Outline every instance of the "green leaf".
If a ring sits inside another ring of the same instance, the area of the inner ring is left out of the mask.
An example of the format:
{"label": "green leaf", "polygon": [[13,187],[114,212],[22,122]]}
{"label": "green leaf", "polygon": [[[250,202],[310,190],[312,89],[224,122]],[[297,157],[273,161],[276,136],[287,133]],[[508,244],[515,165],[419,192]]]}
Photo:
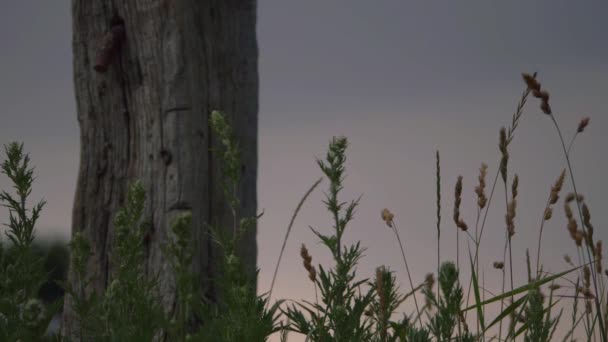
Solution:
{"label": "green leaf", "polygon": [[487,326],[485,330],[483,330],[482,335],[487,332],[490,328],[512,313],[515,309],[521,305],[526,303],[528,298],[527,299],[527,295],[525,295],[520,298],[514,302],[506,308],[492,321],[490,325]]}
{"label": "green leaf", "polygon": [[480,324],[483,332],[486,330],[485,325],[484,315],[481,300],[479,288],[478,280],[477,276],[475,272],[475,266],[469,249],[469,255],[471,266],[472,276],[472,280],[474,288],[475,302],[475,306],[477,310],[478,318]]}
{"label": "green leaf", "polygon": [[[564,276],[584,266],[585,265],[581,265],[568,270],[548,277],[525,285],[513,290],[494,297],[485,301],[480,303],[480,305],[485,305],[496,302],[509,297],[528,291],[535,287],[539,287],[547,283]],[[473,309],[477,309],[477,305],[473,305],[463,310],[463,312]]]}

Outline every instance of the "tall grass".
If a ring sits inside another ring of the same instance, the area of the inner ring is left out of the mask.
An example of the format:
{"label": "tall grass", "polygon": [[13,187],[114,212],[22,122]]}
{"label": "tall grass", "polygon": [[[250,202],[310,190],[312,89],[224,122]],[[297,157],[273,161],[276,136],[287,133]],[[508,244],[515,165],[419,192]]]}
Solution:
{"label": "tall grass", "polygon": [[[500,340],[548,341],[556,338],[557,324],[569,327],[562,339],[567,342],[576,336],[607,342],[607,298],[602,265],[602,242],[595,237],[590,208],[577,188],[570,156],[575,140],[590,123],[583,117],[567,145],[549,102],[549,93],[543,89],[535,74],[522,74],[525,86],[509,125],[500,129],[496,172],[489,194],[485,187],[489,166],[482,162],[474,189],[476,196],[475,230],[470,229],[460,207],[468,204],[462,194],[466,186],[459,174],[454,189],[453,228],[441,227],[441,180],[439,151],[436,152],[437,240],[437,267],[423,279],[415,279],[410,271],[411,262],[394,214],[387,208],[380,213],[380,220],[395,236],[403,264],[407,277],[406,281],[398,279],[389,265],[378,265],[375,273],[361,277],[356,270],[366,250],[360,241],[348,243],[346,238],[362,197],[345,201],[342,196],[348,140],[344,137],[333,137],[324,160],[317,159],[318,166],[329,183],[324,202],[333,228],[328,231],[310,227],[311,232],[332,255],[332,263],[325,265],[313,263],[315,252],[302,244],[300,252],[303,264],[302,277],[314,284],[314,301],[272,300],[272,295],[285,247],[302,204],[322,181],[315,182],[298,204],[288,225],[268,293],[255,294],[255,280],[247,276],[237,250],[238,242],[247,230],[261,215],[237,221],[240,203],[236,190],[240,184],[238,143],[232,133],[231,125],[219,111],[211,113],[210,124],[221,143],[216,150],[222,157],[225,173],[220,185],[229,203],[234,220],[231,227],[207,227],[216,245],[222,250],[219,275],[212,279],[222,296],[214,300],[200,296],[200,275],[192,273],[193,251],[191,214],[187,213],[176,219],[169,229],[169,240],[161,249],[175,276],[176,309],[168,310],[162,306],[157,276],[145,276],[142,243],[147,222],[143,217],[145,194],[140,182],[134,182],[129,189],[126,206],[115,215],[116,238],[111,261],[114,265],[108,288],[98,294],[87,286],[93,279],[85,272],[91,244],[84,235],[75,233],[70,243],[71,265],[77,281],[62,284],[74,307],[78,329],[74,339],[82,341],[264,341],[279,332],[281,341],[287,341],[292,333],[301,335],[308,341],[483,341]],[[47,305],[37,300],[36,294],[47,277],[31,250],[36,222],[45,203],[41,201],[31,209],[26,207],[34,177],[22,145],[12,143],[5,147],[6,158],[1,171],[14,183],[15,195],[5,191],[0,194],[0,202],[9,209],[7,241],[0,245],[0,341],[68,340],[67,336],[45,336],[45,328],[61,303]],[[519,177],[509,166],[509,149],[530,97],[540,100],[540,109],[554,127],[565,161],[564,169],[553,183],[548,183],[548,197],[541,215],[534,261],[526,252],[526,269],[516,271],[512,253],[516,229]],[[570,181],[574,191],[563,198],[567,227],[576,252],[577,262],[566,256],[569,269],[556,273],[546,272],[541,257],[544,224],[552,218],[566,181]],[[492,265],[502,273],[502,292],[493,295],[485,286],[480,252],[484,230],[493,199],[502,187],[504,199],[504,257]],[[440,254],[440,242],[444,229],[457,229],[456,256]],[[516,285],[513,275],[515,271],[527,273],[527,281]],[[562,312],[570,306],[571,318],[567,324]],[[468,270],[471,277],[462,280],[462,270]]]}

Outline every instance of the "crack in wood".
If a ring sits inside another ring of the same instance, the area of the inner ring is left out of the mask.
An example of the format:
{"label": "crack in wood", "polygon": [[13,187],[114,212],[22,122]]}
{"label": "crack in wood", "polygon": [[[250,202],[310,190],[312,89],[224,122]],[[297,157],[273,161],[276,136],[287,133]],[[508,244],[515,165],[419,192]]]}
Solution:
{"label": "crack in wood", "polygon": [[167,114],[174,112],[187,111],[191,110],[191,107],[187,106],[177,106],[165,110],[164,113]]}

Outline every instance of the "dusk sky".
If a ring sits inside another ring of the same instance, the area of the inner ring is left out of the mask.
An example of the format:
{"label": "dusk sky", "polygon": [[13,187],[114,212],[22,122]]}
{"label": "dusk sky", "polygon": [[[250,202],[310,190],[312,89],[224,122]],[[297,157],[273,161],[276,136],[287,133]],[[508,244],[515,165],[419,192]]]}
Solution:
{"label": "dusk sky", "polygon": [[[488,183],[490,187],[500,159],[497,143],[500,126],[508,126],[524,86],[520,72],[538,72],[538,79],[551,95],[550,103],[568,142],[582,117],[591,117],[590,125],[574,144],[572,159],[578,191],[585,195],[596,230],[596,240],[608,237],[603,224],[608,221],[608,163],[605,152],[608,145],[608,43],[608,3],[604,0],[480,1],[259,0],[258,32],[260,80],[258,210],[266,212],[258,226],[259,290],[267,292],[287,225],[301,196],[322,175],[314,158],[324,158],[331,137],[345,135],[348,141],[344,202],[363,195],[354,220],[345,233],[345,243],[360,241],[368,248],[357,275],[371,277],[376,266],[388,265],[395,271],[402,290],[409,288],[398,244],[379,216],[385,206],[393,212],[403,240],[415,284],[436,268],[435,150],[441,153],[442,201],[442,258],[455,259],[456,228],[452,220],[454,185],[459,174],[464,176],[462,213],[469,226],[474,228],[476,213],[474,189],[481,162],[489,164]],[[38,224],[39,235],[68,237],[79,162],[79,134],[72,79],[71,24],[70,1],[4,1],[0,7],[0,144],[22,141],[37,170],[32,199],[44,198],[48,202]],[[548,116],[540,112],[538,99],[530,98],[510,149],[509,172],[519,174],[520,186],[513,250],[517,285],[525,282],[525,248],[535,257],[541,216],[551,186],[565,165],[559,138]],[[328,263],[330,256],[307,226],[328,233],[333,221],[321,202],[329,184],[326,178],[301,209],[286,249],[273,298],[314,299],[314,289],[303,268],[298,250],[303,242],[309,247],[314,263]],[[499,273],[490,266],[501,258],[504,241],[504,194],[500,183],[483,236],[481,257],[487,289],[499,290]],[[566,270],[563,253],[577,254],[568,234],[561,199],[551,220],[545,225],[542,261],[550,272]],[[9,189],[6,177],[2,174],[0,188]],[[1,209],[0,220],[8,223],[8,213]],[[563,194],[572,190],[569,177]],[[461,261],[466,259],[464,242],[461,248]]]}

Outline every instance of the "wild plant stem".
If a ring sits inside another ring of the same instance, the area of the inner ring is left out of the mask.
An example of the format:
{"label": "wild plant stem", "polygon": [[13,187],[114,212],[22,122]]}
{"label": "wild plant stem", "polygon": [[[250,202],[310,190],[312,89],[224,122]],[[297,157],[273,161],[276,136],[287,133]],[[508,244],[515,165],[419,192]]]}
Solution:
{"label": "wild plant stem", "polygon": [[460,270],[459,263],[459,245],[460,247],[459,240],[459,233],[460,229],[458,228],[456,229],[457,233],[457,244],[456,248],[457,256],[457,269]]}
{"label": "wild plant stem", "polygon": [[542,215],[541,223],[539,233],[538,243],[537,252],[537,258],[536,269],[537,279],[540,275],[539,274],[540,257],[541,247],[542,235],[545,221],[545,214],[549,208],[550,204],[551,195],[549,195],[545,208]]}
{"label": "wild plant stem", "polygon": [[[512,240],[510,236],[509,238],[509,257],[510,275],[511,291],[515,290],[514,289],[513,273],[512,250]],[[511,301],[514,302],[514,295],[511,296]]]}
{"label": "wild plant stem", "polygon": [[[523,114],[523,109],[527,101],[527,99],[530,93],[530,89],[526,88],[523,92],[518,103],[516,110],[513,116],[512,123],[508,133],[507,142],[508,146],[514,137],[514,133],[519,123],[519,121]],[[498,167],[487,204],[482,223],[476,248],[474,262],[478,264],[478,258],[479,248],[489,210],[497,182],[500,171]],[[502,324],[502,319],[499,324],[499,341],[501,340]],[[501,312],[504,305],[504,300],[501,300]],[[504,267],[503,269],[503,293],[504,291]],[[470,288],[472,281],[472,276],[468,287]],[[506,252],[506,246],[505,249]]]}
{"label": "wild plant stem", "polygon": [[413,297],[418,317],[418,320],[420,327],[423,327],[422,320],[421,322],[420,312],[416,297],[414,290],[415,290],[411,276],[411,275],[407,262],[405,255],[403,244],[400,238],[400,236],[398,232],[397,227],[393,221],[393,223],[392,227],[398,240],[398,241],[402,255],[406,270],[408,278],[411,288],[413,292]]}
{"label": "wild plant stem", "polygon": [[[441,258],[440,257],[440,242],[441,232],[440,228],[441,218],[441,190],[440,183],[441,179],[440,174],[440,160],[439,149],[436,152],[436,189],[437,199],[436,203],[437,207],[437,277],[439,277],[440,265]],[[440,293],[439,286],[437,286],[437,297],[439,298]]]}
{"label": "wild plant stem", "polygon": [[[476,245],[476,252],[478,246],[479,240],[478,242],[479,237],[478,230],[479,222],[481,214],[481,208],[477,207],[477,214],[475,232],[476,239],[475,237],[474,241]],[[469,305],[472,281],[472,277],[471,276],[467,292],[466,303],[466,305]],[[476,274],[479,274],[479,265],[475,258],[473,262],[473,265],[475,265]],[[468,312],[465,312],[464,316],[466,320]],[[470,254],[470,249],[469,252]]]}
{"label": "wild plant stem", "polygon": [[270,301],[270,300],[276,279],[278,273],[279,267],[286,245],[289,236],[297,215],[299,212],[303,204],[308,197],[318,185],[322,182],[323,178],[321,178],[315,182],[302,198],[298,204],[292,216],[286,232],[280,252],[279,257],[276,264],[272,279],[271,286],[269,291],[267,305]]}
{"label": "wild plant stem", "polygon": [[[550,117],[558,133],[564,153],[569,171],[579,214],[580,222],[584,222],[577,189],[572,167],[567,149],[565,145],[564,139],[558,124],[553,114],[549,114]],[[608,342],[608,338],[606,335],[602,313],[601,305],[599,301],[599,297],[597,275],[593,266],[591,272],[593,280],[595,293],[596,293],[595,299],[596,309],[598,317],[600,332],[603,342]],[[590,263],[593,263],[593,259],[588,244],[584,244],[586,245],[587,256]],[[587,234],[587,230],[584,224],[581,224],[584,233]]]}

